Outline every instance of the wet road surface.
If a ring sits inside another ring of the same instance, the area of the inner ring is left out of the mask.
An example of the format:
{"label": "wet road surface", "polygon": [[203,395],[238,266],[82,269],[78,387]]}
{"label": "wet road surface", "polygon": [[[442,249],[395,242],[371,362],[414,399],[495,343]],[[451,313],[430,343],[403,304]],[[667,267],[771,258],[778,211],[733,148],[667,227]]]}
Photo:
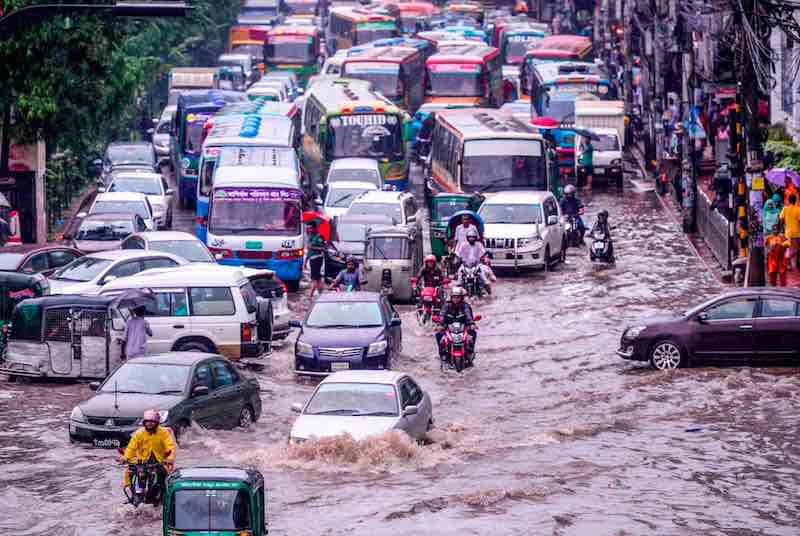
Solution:
{"label": "wet road surface", "polygon": [[[287,447],[287,436],[294,418],[289,404],[305,400],[315,384],[293,379],[291,344],[276,349],[260,378],[264,414],[251,431],[189,431],[179,453],[178,466],[219,462],[251,465],[263,471],[267,482],[271,533],[292,535],[355,534],[520,535],[524,534],[797,535],[800,477],[795,419],[800,382],[794,368],[698,368],[663,374],[613,355],[624,325],[644,315],[684,309],[722,290],[695,257],[652,193],[638,193],[632,189],[594,193],[587,224],[601,208],[609,209],[615,230],[616,269],[594,270],[585,249],[570,249],[567,263],[550,273],[502,274],[493,296],[474,305],[481,316],[476,367],[462,374],[439,372],[431,333],[419,327],[409,306],[401,306],[404,329],[404,353],[394,366],[413,374],[434,399],[435,427],[424,446],[392,434],[360,442],[338,439]],[[67,419],[74,404],[91,393],[86,385],[1,383],[0,394],[0,535],[161,535],[160,511],[123,505],[120,467],[114,464],[115,453],[68,444]],[[291,304],[299,315],[309,302],[300,296]],[[175,226],[190,225],[191,216],[182,213]]]}

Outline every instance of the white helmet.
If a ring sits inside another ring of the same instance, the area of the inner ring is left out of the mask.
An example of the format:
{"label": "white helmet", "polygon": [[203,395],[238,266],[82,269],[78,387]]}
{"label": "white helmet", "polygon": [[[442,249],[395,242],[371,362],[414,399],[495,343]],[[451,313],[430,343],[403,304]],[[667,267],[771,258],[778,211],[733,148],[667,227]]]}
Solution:
{"label": "white helmet", "polygon": [[450,293],[451,298],[455,296],[461,296],[462,298],[466,295],[466,291],[463,287],[459,286],[453,286]]}
{"label": "white helmet", "polygon": [[574,185],[570,184],[568,184],[564,189],[564,194],[566,195],[570,195],[575,193],[576,189]]}

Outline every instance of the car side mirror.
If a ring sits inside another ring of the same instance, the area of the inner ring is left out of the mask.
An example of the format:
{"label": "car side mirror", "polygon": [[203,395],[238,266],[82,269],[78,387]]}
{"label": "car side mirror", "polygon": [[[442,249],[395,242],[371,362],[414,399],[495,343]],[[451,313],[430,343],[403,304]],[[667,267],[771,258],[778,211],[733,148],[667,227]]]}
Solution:
{"label": "car side mirror", "polygon": [[210,391],[207,385],[196,385],[192,390],[192,397],[198,397],[208,395]]}
{"label": "car side mirror", "polygon": [[695,317],[698,322],[703,324],[708,322],[710,318],[707,312],[701,312]]}
{"label": "car side mirror", "polygon": [[103,280],[103,284],[111,282],[117,279],[117,276],[113,275],[107,275]]}
{"label": "car side mirror", "polygon": [[403,417],[415,415],[418,413],[418,407],[415,405],[408,405],[403,411]]}
{"label": "car side mirror", "polygon": [[294,403],[292,404],[291,405],[291,411],[297,413],[301,413],[304,406],[300,403]]}
{"label": "car side mirror", "polygon": [[324,203],[324,202],[321,197],[318,196],[314,198],[313,201],[316,205],[322,206]]}
{"label": "car side mirror", "polygon": [[554,225],[558,224],[559,221],[558,216],[552,215],[548,217],[547,222],[548,225]]}
{"label": "car side mirror", "polygon": [[80,213],[76,214],[76,217],[81,218],[85,218],[87,215],[87,213],[85,212],[78,212]]}
{"label": "car side mirror", "polygon": [[99,184],[97,188],[98,193],[104,193],[106,192],[106,188],[103,184],[103,186],[99,186]]}
{"label": "car side mirror", "polygon": [[395,317],[391,319],[390,324],[391,327],[400,327],[402,324],[402,322],[400,318],[399,317]]}
{"label": "car side mirror", "polygon": [[90,390],[95,391],[97,391],[98,390],[100,386],[100,382],[98,381],[92,381],[94,382],[90,382],[89,385]]}
{"label": "car side mirror", "polygon": [[170,195],[174,195],[175,193],[174,189],[167,189],[165,193],[165,195],[169,196]]}
{"label": "car side mirror", "polygon": [[302,323],[298,320],[289,320],[289,327],[294,328],[300,328],[302,327]]}

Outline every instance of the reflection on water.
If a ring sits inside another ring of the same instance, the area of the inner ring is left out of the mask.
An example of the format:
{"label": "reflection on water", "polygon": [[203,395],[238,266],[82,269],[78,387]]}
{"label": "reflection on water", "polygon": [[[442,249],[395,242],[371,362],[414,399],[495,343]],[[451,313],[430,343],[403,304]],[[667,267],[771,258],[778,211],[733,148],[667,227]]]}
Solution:
{"label": "reflection on water", "polygon": [[[404,354],[396,366],[415,375],[434,400],[435,427],[421,446],[392,432],[361,441],[339,436],[289,447],[287,437],[294,417],[289,405],[306,400],[316,383],[293,379],[291,341],[276,350],[260,377],[264,415],[250,432],[189,430],[178,454],[178,465],[243,464],[261,469],[267,480],[271,533],[296,535],[337,534],[397,535],[402,533],[459,534],[771,534],[797,534],[799,473],[795,416],[800,388],[795,368],[702,368],[661,373],[619,359],[613,353],[624,325],[644,315],[685,308],[720,291],[650,195],[626,192],[622,201],[613,193],[595,193],[587,223],[600,208],[609,208],[616,231],[617,268],[596,271],[589,265],[586,249],[570,249],[568,263],[551,273],[503,274],[493,296],[474,305],[481,316],[476,367],[461,374],[439,371],[431,330],[418,327],[410,306],[400,306],[404,327]],[[0,390],[0,532],[21,535],[161,534],[160,512],[147,507],[135,510],[123,504],[120,467],[114,463],[115,453],[68,444],[65,424],[74,402],[91,394],[87,386],[3,384]],[[292,304],[299,314],[308,304],[301,297]]]}

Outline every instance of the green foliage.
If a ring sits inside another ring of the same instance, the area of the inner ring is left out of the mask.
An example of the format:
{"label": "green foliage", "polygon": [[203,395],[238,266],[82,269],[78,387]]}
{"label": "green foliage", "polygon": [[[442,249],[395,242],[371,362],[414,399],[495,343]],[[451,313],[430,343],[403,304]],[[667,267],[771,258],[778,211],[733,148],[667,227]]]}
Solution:
{"label": "green foliage", "polygon": [[768,127],[768,140],[772,141],[791,142],[792,138],[789,134],[786,125],[782,121],[777,123],[773,124]]}
{"label": "green foliage", "polygon": [[768,140],[764,150],[774,152],[777,167],[788,167],[796,170],[800,170],[800,146],[796,145],[791,139],[787,141]]}

